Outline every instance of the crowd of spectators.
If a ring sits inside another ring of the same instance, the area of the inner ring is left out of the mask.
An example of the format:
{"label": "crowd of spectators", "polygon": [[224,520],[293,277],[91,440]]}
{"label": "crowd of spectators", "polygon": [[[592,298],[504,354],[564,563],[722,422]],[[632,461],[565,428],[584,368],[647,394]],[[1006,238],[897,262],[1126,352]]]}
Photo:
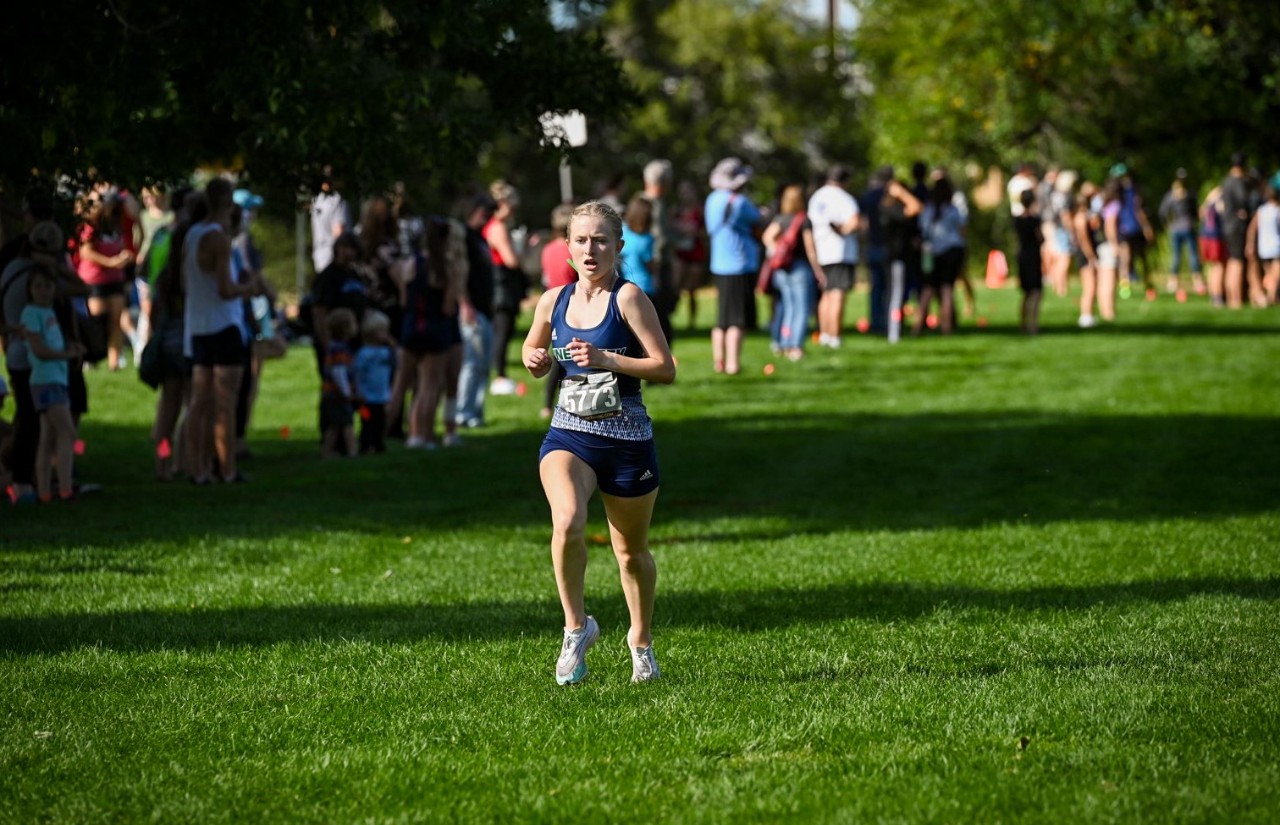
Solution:
{"label": "crowd of spectators", "polygon": [[[237,461],[252,455],[245,440],[264,364],[298,338],[310,338],[321,386],[317,407],[322,455],[336,458],[385,452],[389,438],[425,451],[462,446],[462,430],[484,426],[486,397],[524,391],[507,373],[509,347],[531,287],[549,288],[575,280],[562,237],[572,205],[556,207],[547,233],[526,233],[518,189],[501,179],[463,200],[453,218],[419,215],[403,190],[366,198],[357,213],[325,175],[310,204],[313,280],[291,321],[282,312],[250,229],[262,198],[219,177],[199,189],[124,188],[101,182],[74,199],[74,223],[64,232],[50,191],[34,187],[23,200],[23,231],[0,248],[7,382],[0,382],[0,397],[16,400],[12,425],[0,422],[0,478],[14,503],[69,498],[95,490],[69,467],[80,419],[89,409],[83,371],[96,365],[115,372],[131,364],[158,393],[152,435],[157,479],[185,478],[196,484],[245,481]],[[784,180],[763,204],[751,200],[754,169],[733,156],[717,163],[705,186],[676,178],[671,162],[657,159],[638,170],[641,187],[628,197],[625,173],[613,177],[604,191],[625,221],[620,273],[650,295],[669,343],[676,334],[671,321],[682,300],[692,329],[703,288],[714,283],[718,304],[711,336],[714,370],[739,373],[743,336],[763,325],[777,354],[798,362],[809,346],[842,347],[848,298],[864,282],[867,309],[856,330],[896,341],[902,334],[949,333],[975,312],[969,199],[944,168],[914,163],[908,180],[882,165],[855,190],[855,170],[836,165],[813,181]],[[1280,173],[1269,180],[1235,154],[1226,177],[1202,198],[1181,169],[1151,214],[1133,173],[1119,163],[1097,184],[1066,170],[1019,167],[1005,189],[1013,231],[1007,241],[1024,295],[1019,323],[1027,334],[1037,333],[1043,288],[1067,297],[1073,271],[1079,279],[1079,327],[1114,322],[1118,298],[1158,294],[1152,251],[1158,225],[1167,233],[1171,258],[1164,290],[1184,302],[1189,290],[1227,308],[1273,305],[1280,287]],[[988,286],[999,286],[1007,271],[984,241]],[[756,317],[759,293],[769,296],[770,318]],[[549,417],[554,399],[548,393],[540,411]]]}

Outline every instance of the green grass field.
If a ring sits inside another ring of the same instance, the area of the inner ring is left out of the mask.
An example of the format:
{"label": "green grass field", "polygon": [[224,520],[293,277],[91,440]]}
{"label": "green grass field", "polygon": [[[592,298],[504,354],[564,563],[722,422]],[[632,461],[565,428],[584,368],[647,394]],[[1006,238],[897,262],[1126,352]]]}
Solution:
{"label": "green grass field", "polygon": [[536,476],[540,393],[490,399],[490,424],[457,450],[322,463],[315,445],[315,376],[307,349],[269,365],[252,433],[251,484],[209,488],[153,482],[147,428],[154,395],[130,374],[93,373],[81,474],[107,488],[70,506],[0,508],[0,822],[213,822],[600,821],[719,822],[1274,822],[1280,807],[1280,311],[1213,312],[1202,299],[1122,302],[1117,327],[1079,332],[1069,301],[1047,298],[1044,335],[1028,340],[1014,330],[1015,291],[979,292],[987,329],[890,345],[861,336],[766,376],[767,339],[751,337],[743,376],[714,377],[704,331],[677,341],[678,383],[647,391],[665,477],[652,535],[660,576],[655,640],[664,680],[631,686],[624,607],[598,501],[594,506],[587,604],[603,628],[585,685],[558,689],[552,677],[561,624],[548,553],[549,520]]}

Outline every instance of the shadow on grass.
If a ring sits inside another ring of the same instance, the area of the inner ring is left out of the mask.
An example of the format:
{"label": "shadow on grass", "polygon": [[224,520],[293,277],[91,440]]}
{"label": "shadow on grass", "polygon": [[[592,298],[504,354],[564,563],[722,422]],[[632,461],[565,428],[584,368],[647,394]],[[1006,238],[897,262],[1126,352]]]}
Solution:
{"label": "shadow on grass", "polygon": [[[1220,326],[1209,323],[1127,323],[1122,319],[1113,324],[1105,324],[1089,329],[1080,329],[1077,324],[1048,323],[1041,325],[1038,335],[1097,337],[1206,337],[1210,338],[1237,337],[1266,337],[1280,334],[1280,327],[1261,325]],[[1027,338],[1026,334],[1015,324],[983,328],[963,327],[956,332],[965,335]]]}
{"label": "shadow on grass", "polygon": [[[553,599],[435,605],[313,605],[178,611],[155,610],[0,619],[0,652],[18,655],[52,654],[90,646],[123,651],[188,650],[347,641],[383,643],[510,639],[533,633],[553,633],[558,609]],[[962,586],[861,583],[817,587],[727,591],[679,591],[662,593],[660,627],[717,628],[753,632],[798,625],[856,620],[887,623],[916,620],[942,609],[957,611],[976,610],[995,613],[1057,611],[1176,602],[1200,596],[1222,596],[1269,601],[1280,599],[1280,578],[1194,578],[1086,586],[1048,586],[1009,591]],[[620,598],[597,614],[605,626],[625,625],[626,617]]]}
{"label": "shadow on grass", "polygon": [[[1211,338],[1258,337],[1265,338],[1280,334],[1280,328],[1261,310],[1256,313],[1247,310],[1244,314],[1227,313],[1208,316],[1202,313],[1193,318],[1176,316],[1164,321],[1135,318],[1131,312],[1120,314],[1116,322],[1104,323],[1089,329],[1081,329],[1074,318],[1064,321],[1059,317],[1041,321],[1039,335],[1064,335],[1090,337],[1202,337]],[[1014,303],[1007,309],[1007,313],[987,318],[987,326],[978,326],[974,318],[960,318],[952,334],[960,337],[1027,338],[1017,321],[1017,307]],[[677,329],[678,341],[701,341],[710,339],[711,327],[700,327],[689,330]],[[846,328],[846,343],[872,343],[885,338],[885,333],[858,333]],[[913,346],[913,318],[907,318],[902,329],[903,346]],[[943,338],[937,330],[925,329],[921,334],[922,343]],[[768,339],[766,331],[751,331],[747,339]],[[812,352],[822,352],[815,346]]]}
{"label": "shadow on grass", "polygon": [[[968,528],[997,524],[1047,524],[1102,520],[1133,522],[1182,518],[1201,519],[1275,512],[1280,501],[1280,430],[1272,419],[1220,415],[1061,415],[1016,411],[988,414],[792,414],[658,422],[663,485],[655,521],[654,542],[769,539],[801,533]],[[249,484],[206,488],[153,482],[145,463],[100,465],[107,492],[81,501],[51,521],[45,508],[18,508],[5,513],[6,551],[43,552],[59,547],[130,548],[149,542],[255,539],[341,531],[375,535],[430,534],[459,529],[504,532],[549,522],[535,467],[541,431],[497,430],[473,437],[465,448],[429,454],[405,451],[396,444],[387,456],[323,463],[306,443],[279,441],[260,445]],[[105,427],[94,432],[95,450],[114,456],[137,454],[144,438],[130,429]],[[65,558],[40,564],[83,564],[84,558]],[[129,503],[145,499],[153,506],[134,509]]]}

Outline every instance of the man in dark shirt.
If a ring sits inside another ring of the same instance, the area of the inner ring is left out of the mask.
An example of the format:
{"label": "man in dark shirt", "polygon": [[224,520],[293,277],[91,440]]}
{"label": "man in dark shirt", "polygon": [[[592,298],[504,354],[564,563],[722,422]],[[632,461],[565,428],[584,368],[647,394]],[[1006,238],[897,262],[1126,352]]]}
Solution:
{"label": "man in dark shirt", "polygon": [[918,219],[923,205],[910,189],[895,179],[890,168],[879,208],[880,221],[886,250],[886,265],[889,275],[888,318],[888,340],[892,343],[898,342],[903,318],[903,308],[907,295],[907,267],[913,241],[920,238]]}
{"label": "man in dark shirt", "polygon": [[[918,300],[923,282],[923,236],[917,219],[906,223],[907,243],[904,249],[904,258],[907,274],[907,301]],[[928,166],[924,160],[917,160],[911,165],[912,184],[909,192],[922,204],[929,200],[929,186],[927,182]]]}
{"label": "man in dark shirt", "polygon": [[468,203],[464,221],[467,227],[466,244],[469,268],[466,295],[459,305],[459,316],[463,347],[463,362],[458,381],[458,400],[455,420],[460,425],[471,428],[482,426],[484,422],[484,405],[493,345],[493,329],[490,319],[493,312],[494,288],[494,268],[490,248],[480,231],[497,210],[497,203],[485,193],[474,198]]}
{"label": "man in dark shirt", "polygon": [[1231,169],[1221,185],[1223,218],[1222,223],[1223,238],[1227,256],[1224,274],[1224,283],[1227,305],[1231,308],[1240,308],[1243,304],[1243,283],[1245,259],[1246,234],[1251,215],[1250,208],[1250,196],[1244,169],[1246,158],[1242,152],[1236,152],[1231,157]]}
{"label": "man in dark shirt", "polygon": [[888,306],[885,238],[880,216],[880,207],[885,191],[886,182],[894,177],[892,167],[881,167],[872,178],[869,187],[858,200],[859,210],[863,217],[863,225],[866,229],[863,246],[866,251],[864,258],[868,269],[870,289],[869,294],[869,315],[870,331],[874,334],[886,334],[888,327]]}
{"label": "man in dark shirt", "polygon": [[[350,234],[342,234],[335,240],[333,248],[334,259],[316,278],[312,291],[310,306],[313,345],[320,374],[324,375],[324,360],[330,343],[328,334],[327,315],[337,308],[349,308],[357,319],[362,319],[369,302],[369,286],[352,264],[361,257],[361,248],[357,238]],[[393,334],[398,335],[400,330],[394,330]]]}

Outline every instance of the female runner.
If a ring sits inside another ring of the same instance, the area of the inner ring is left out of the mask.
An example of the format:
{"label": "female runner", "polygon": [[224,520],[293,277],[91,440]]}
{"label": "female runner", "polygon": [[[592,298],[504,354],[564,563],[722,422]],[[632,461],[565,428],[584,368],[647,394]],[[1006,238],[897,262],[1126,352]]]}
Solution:
{"label": "female runner", "polygon": [[552,559],[565,621],[564,639],[555,672],[558,685],[576,684],[587,676],[586,653],[599,637],[599,626],[584,608],[584,584],[587,556],[585,529],[589,499],[596,489],[601,492],[630,619],[627,644],[633,662],[632,682],[649,681],[660,676],[652,645],[651,627],[657,571],[648,546],[648,531],[660,481],[651,423],[641,398],[641,380],[670,384],[675,379],[675,365],[653,305],[640,288],[621,277],[616,264],[623,245],[621,219],[612,208],[597,201],[576,207],[568,228],[569,255],[578,274],[576,283],[547,291],[540,299],[521,355],[533,377],[543,378],[557,361],[564,375],[550,429],[540,450],[540,476],[552,513]]}

